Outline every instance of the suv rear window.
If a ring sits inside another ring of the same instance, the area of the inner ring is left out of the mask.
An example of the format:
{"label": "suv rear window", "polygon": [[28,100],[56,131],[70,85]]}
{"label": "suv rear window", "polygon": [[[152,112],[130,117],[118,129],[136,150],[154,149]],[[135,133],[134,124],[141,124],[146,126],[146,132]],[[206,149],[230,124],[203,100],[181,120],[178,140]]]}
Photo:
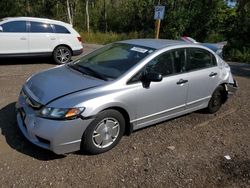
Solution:
{"label": "suv rear window", "polygon": [[26,27],[26,21],[10,21],[12,22],[8,22],[1,25],[3,29],[3,32],[27,32]]}
{"label": "suv rear window", "polygon": [[53,33],[53,30],[50,24],[39,22],[30,22],[30,32],[37,33]]}
{"label": "suv rear window", "polygon": [[67,28],[66,28],[63,26],[58,25],[54,25],[55,31],[57,33],[66,34],[70,34],[70,33]]}

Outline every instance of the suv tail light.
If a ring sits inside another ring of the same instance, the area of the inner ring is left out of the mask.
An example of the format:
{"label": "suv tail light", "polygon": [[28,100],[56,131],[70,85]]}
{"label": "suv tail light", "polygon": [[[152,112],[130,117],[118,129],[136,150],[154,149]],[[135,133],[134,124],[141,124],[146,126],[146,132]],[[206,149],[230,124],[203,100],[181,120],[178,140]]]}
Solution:
{"label": "suv tail light", "polygon": [[81,42],[82,42],[82,38],[81,37],[77,37],[78,41]]}

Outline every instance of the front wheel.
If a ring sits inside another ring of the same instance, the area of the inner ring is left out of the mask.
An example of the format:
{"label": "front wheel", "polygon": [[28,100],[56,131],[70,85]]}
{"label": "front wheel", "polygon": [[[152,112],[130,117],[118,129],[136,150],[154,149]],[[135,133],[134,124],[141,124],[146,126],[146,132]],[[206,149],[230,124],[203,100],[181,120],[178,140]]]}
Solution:
{"label": "front wheel", "polygon": [[53,59],[55,63],[59,64],[63,64],[68,63],[71,59],[71,55],[72,57],[71,51],[68,47],[64,46],[59,46],[54,50],[53,55]]}
{"label": "front wheel", "polygon": [[214,113],[218,111],[222,105],[223,103],[223,94],[224,88],[221,86],[217,87],[217,88],[212,95],[212,96],[209,102],[207,109],[209,113]]}
{"label": "front wheel", "polygon": [[125,129],[125,121],[123,115],[119,112],[115,110],[109,109],[111,110],[107,110],[100,112],[87,128],[84,133],[82,139],[82,145],[81,149],[86,152],[90,154],[97,154],[105,152],[111,149],[116,145],[118,144],[124,133]]}

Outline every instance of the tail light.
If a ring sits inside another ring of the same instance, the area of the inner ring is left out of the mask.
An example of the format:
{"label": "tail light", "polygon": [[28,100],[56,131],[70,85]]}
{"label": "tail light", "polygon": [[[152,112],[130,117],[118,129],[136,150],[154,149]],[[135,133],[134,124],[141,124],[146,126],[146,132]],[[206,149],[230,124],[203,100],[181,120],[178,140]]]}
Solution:
{"label": "tail light", "polygon": [[81,37],[77,37],[78,41],[81,42],[82,42],[82,38]]}

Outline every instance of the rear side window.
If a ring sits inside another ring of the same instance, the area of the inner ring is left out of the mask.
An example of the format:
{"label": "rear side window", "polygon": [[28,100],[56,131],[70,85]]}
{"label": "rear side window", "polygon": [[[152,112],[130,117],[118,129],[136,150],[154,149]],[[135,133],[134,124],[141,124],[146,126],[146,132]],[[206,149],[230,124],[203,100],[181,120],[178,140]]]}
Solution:
{"label": "rear side window", "polygon": [[30,22],[30,32],[37,33],[53,33],[53,30],[50,24],[38,22]]}
{"label": "rear side window", "polygon": [[26,21],[11,21],[13,22],[8,22],[1,25],[3,29],[3,32],[27,32],[26,27]]}
{"label": "rear side window", "polygon": [[187,65],[186,70],[189,71],[201,69],[206,68],[208,68],[216,65],[216,60],[214,56],[214,55],[207,51],[202,49],[194,48],[189,48],[191,49],[187,49],[188,54],[187,61]]}
{"label": "rear side window", "polygon": [[55,29],[56,34],[57,33],[66,34],[70,34],[69,30],[63,26],[57,25],[53,25]]}

